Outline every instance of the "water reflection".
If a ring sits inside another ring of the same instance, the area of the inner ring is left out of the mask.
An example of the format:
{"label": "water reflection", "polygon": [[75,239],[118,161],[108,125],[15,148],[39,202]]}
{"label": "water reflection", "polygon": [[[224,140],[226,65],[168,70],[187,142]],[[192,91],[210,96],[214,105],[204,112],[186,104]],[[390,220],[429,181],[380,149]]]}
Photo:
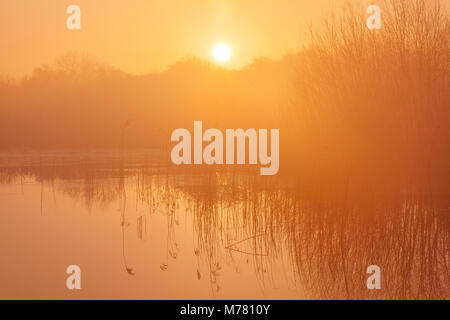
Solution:
{"label": "water reflection", "polygon": [[[2,200],[13,197],[7,193],[14,189],[25,197],[21,201],[32,203],[32,198],[23,187],[32,182],[39,191],[41,219],[45,217],[49,199],[56,203],[60,198],[81,201],[93,216],[101,213],[99,208],[113,206],[120,214],[120,231],[120,248],[111,248],[121,251],[122,267],[112,263],[112,268],[134,278],[146,273],[154,274],[169,272],[181,253],[193,257],[181,263],[176,273],[196,280],[207,282],[209,289],[187,297],[220,298],[223,290],[230,286],[229,296],[234,298],[253,297],[251,291],[241,295],[240,282],[229,277],[231,272],[247,274],[244,270],[251,270],[258,283],[248,286],[263,292],[263,297],[278,298],[334,298],[344,299],[429,298],[446,299],[450,297],[449,221],[450,197],[446,194],[410,186],[361,183],[350,174],[337,174],[332,178],[314,182],[291,176],[262,177],[248,167],[218,168],[180,168],[162,165],[157,153],[137,151],[132,153],[110,152],[82,153],[78,152],[16,153],[1,154],[0,181],[2,185]],[[158,261],[152,256],[151,263],[159,268],[148,270],[134,267],[141,255],[154,254],[155,247],[151,245],[148,252],[137,251],[140,242],[146,242],[150,236],[164,238],[164,256]],[[366,268],[374,264],[380,266],[382,271],[382,290],[368,290]],[[163,293],[146,286],[140,289],[144,296],[165,298]],[[90,245],[95,247],[99,239],[89,239]],[[16,288],[18,296],[27,296],[20,288]],[[283,282],[289,290],[277,290]],[[52,236],[49,241],[58,242],[58,237]],[[85,240],[82,232],[74,236]],[[19,206],[12,199],[8,205]],[[5,233],[8,226],[3,224],[1,228]],[[91,298],[105,295],[92,293]],[[79,225],[77,230],[82,231],[84,225]],[[8,297],[8,292],[2,292],[2,296]],[[194,264],[195,272],[189,272]],[[49,225],[50,229],[60,225]],[[179,229],[185,232],[180,236]]]}

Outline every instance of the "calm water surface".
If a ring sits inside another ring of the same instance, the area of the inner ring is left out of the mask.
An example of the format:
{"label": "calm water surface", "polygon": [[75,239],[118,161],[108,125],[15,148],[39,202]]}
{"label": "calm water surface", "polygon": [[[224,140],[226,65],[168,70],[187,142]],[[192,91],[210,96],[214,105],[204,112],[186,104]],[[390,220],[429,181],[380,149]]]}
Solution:
{"label": "calm water surface", "polygon": [[[448,195],[403,188],[396,191],[374,188],[366,189],[352,185],[348,176],[328,183],[305,181],[290,177],[261,177],[251,168],[179,168],[167,165],[153,151],[116,152],[32,151],[26,152],[5,152],[0,155],[0,211],[1,253],[0,298],[75,298],[220,299],[382,298],[450,298],[449,219],[450,199]],[[72,264],[80,265],[82,274],[82,290],[67,290],[65,269]],[[366,289],[366,268],[373,263],[382,268],[382,290]]]}

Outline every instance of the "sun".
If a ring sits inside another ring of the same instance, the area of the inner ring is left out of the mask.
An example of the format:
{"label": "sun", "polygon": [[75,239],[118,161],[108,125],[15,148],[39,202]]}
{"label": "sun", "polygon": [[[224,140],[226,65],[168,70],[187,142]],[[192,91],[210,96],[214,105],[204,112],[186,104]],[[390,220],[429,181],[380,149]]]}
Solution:
{"label": "sun", "polygon": [[213,50],[213,55],[214,59],[220,62],[224,62],[229,60],[231,55],[231,49],[225,44],[219,44],[215,46]]}

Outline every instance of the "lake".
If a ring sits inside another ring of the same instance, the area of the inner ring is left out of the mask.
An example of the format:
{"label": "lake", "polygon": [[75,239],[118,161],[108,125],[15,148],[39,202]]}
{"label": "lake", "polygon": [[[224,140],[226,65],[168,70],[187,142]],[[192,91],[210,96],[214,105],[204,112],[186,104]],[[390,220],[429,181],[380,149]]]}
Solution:
{"label": "lake", "polygon": [[[259,176],[258,168],[250,166],[198,166],[176,167],[154,150],[104,150],[90,151],[55,150],[51,151],[15,151],[0,153],[0,225],[2,262],[0,280],[0,298],[79,299],[322,299],[450,298],[449,216],[450,198],[446,193],[424,190],[417,186],[405,185],[387,188],[382,184],[359,183],[357,179],[344,174],[321,180],[302,179],[294,175]],[[81,290],[67,290],[66,285],[66,267],[77,264],[81,270]],[[368,290],[366,283],[369,276],[366,271],[371,264],[381,267],[381,290]]]}

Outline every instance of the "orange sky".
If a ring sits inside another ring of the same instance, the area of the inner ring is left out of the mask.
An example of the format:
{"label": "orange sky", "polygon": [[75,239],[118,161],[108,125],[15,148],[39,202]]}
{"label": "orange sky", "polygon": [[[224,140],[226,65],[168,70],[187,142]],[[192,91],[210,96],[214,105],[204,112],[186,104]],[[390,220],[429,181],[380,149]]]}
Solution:
{"label": "orange sky", "polygon": [[[77,51],[89,53],[107,63],[129,72],[140,74],[164,69],[168,65],[188,55],[211,59],[211,49],[217,42],[225,42],[232,48],[233,54],[231,60],[226,63],[227,67],[238,68],[250,63],[254,58],[261,57],[279,58],[287,52],[298,49],[301,45],[301,34],[306,31],[305,23],[310,20],[316,21],[331,9],[343,3],[338,0],[113,0],[0,0],[0,74],[22,75],[29,72],[39,64],[51,62],[57,56],[68,51]],[[81,30],[70,31],[66,29],[66,9],[71,3],[81,6],[82,22]]]}
{"label": "orange sky", "polygon": [[[233,68],[238,68],[249,63],[256,57],[264,56],[278,58],[290,50],[298,48],[300,44],[300,34],[306,20],[320,16],[323,8],[329,9],[334,0],[282,0],[227,0],[75,0],[0,0],[0,73],[19,75],[29,72],[39,64],[49,62],[62,53],[75,50],[89,53],[112,65],[133,73],[144,73],[163,69],[169,64],[189,54],[210,59],[213,45],[219,42],[226,42],[232,49],[233,55],[227,66]],[[77,4],[81,7],[82,21],[81,30],[70,31],[66,29],[66,7],[71,4]]]}

